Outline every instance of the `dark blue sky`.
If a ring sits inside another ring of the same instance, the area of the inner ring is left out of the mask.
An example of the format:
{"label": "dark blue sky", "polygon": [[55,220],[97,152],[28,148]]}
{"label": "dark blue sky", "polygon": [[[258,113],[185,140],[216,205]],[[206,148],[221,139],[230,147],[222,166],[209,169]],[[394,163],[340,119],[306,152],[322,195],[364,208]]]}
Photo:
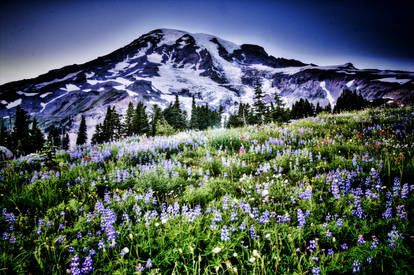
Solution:
{"label": "dark blue sky", "polygon": [[239,44],[246,43],[262,45],[268,53],[278,57],[294,58],[304,62],[322,65],[342,64],[349,61],[359,68],[400,69],[414,71],[414,38],[413,1],[396,0],[387,2],[378,0],[310,1],[299,0],[281,1],[255,1],[233,0],[199,1],[195,0],[165,1],[158,0],[144,1],[108,1],[104,0],[90,1],[64,1],[60,0],[48,1],[21,1],[17,0],[12,3],[0,2],[0,83],[36,76],[49,70],[76,63],[82,63],[111,52],[129,43],[143,34],[158,28],[172,28],[195,32],[202,32],[212,34]]}

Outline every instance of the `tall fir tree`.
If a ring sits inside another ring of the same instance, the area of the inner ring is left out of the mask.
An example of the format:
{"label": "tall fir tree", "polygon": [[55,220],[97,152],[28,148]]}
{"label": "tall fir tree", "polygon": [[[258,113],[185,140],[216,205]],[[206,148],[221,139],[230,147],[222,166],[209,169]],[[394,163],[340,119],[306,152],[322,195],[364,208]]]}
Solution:
{"label": "tall fir tree", "polygon": [[133,133],[139,135],[149,134],[149,125],[148,118],[146,112],[146,107],[142,102],[138,102],[138,103],[135,110],[133,120]]}
{"label": "tall fir tree", "polygon": [[187,125],[187,118],[186,112],[180,109],[180,105],[178,95],[175,96],[175,101],[174,103],[169,105],[165,110],[164,108],[163,115],[164,117],[170,126],[171,125],[174,129],[178,130],[182,130],[186,129]]}
{"label": "tall fir tree", "polygon": [[128,105],[127,112],[126,110],[125,127],[125,134],[126,136],[130,136],[133,135],[133,123],[134,111],[135,113],[134,107],[132,102],[131,101]]}
{"label": "tall fir tree", "polygon": [[192,106],[190,122],[189,128],[192,129],[197,129],[199,128],[199,124],[198,119],[199,119],[198,114],[198,108],[196,104],[194,94],[192,97]]}
{"label": "tall fir tree", "polygon": [[76,142],[76,145],[82,145],[86,143],[87,141],[87,132],[86,121],[84,115],[82,115],[81,118],[80,126],[79,127],[78,134]]}
{"label": "tall fir tree", "polygon": [[255,85],[254,96],[254,113],[257,123],[260,124],[264,122],[266,111],[266,106],[263,99],[264,99],[264,95],[259,83],[259,81],[257,80]]}
{"label": "tall fir tree", "polygon": [[279,94],[279,93],[276,92],[274,96],[273,105],[271,113],[272,113],[272,120],[275,122],[284,122],[288,120],[288,115],[287,111],[285,107],[285,104]]}
{"label": "tall fir tree", "polygon": [[156,103],[155,105],[154,103],[153,108],[153,109],[151,121],[151,136],[155,136],[157,132],[157,125],[158,121],[162,118],[162,114],[161,110]]}
{"label": "tall fir tree", "polygon": [[27,115],[27,112],[19,106],[17,106],[16,111],[16,117],[12,135],[12,140],[13,148],[16,152],[18,154],[25,154],[29,152],[30,150],[30,138],[29,125],[30,121]]}
{"label": "tall fir tree", "polygon": [[103,132],[102,128],[103,128],[102,124],[97,124],[95,128],[95,132],[92,137],[91,143],[93,144],[104,143]]}
{"label": "tall fir tree", "polygon": [[10,139],[10,134],[6,127],[4,120],[1,120],[0,131],[0,146],[6,146],[4,147],[10,148],[10,143],[9,145]]}
{"label": "tall fir tree", "polygon": [[50,129],[48,133],[48,141],[52,146],[60,148],[61,146],[61,139],[60,135],[59,130],[54,124]]}
{"label": "tall fir tree", "polygon": [[32,151],[38,151],[42,149],[44,147],[45,139],[42,132],[41,131],[38,126],[38,124],[36,118],[34,118],[32,122],[32,126],[30,130],[30,140]]}

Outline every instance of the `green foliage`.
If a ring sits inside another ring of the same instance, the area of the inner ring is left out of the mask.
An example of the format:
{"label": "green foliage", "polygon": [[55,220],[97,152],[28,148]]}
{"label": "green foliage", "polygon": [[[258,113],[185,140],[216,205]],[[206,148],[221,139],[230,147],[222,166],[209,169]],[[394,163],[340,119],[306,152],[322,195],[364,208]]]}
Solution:
{"label": "green foliage", "polygon": [[168,107],[163,110],[163,116],[170,126],[171,125],[174,129],[178,130],[182,130],[186,129],[187,125],[187,120],[186,116],[187,116],[185,111],[181,110],[178,96],[177,94],[175,100],[174,104],[170,104]]}
{"label": "green foliage", "polygon": [[156,130],[155,135],[158,136],[169,136],[174,134],[177,132],[167,121],[164,117],[160,117],[162,118],[156,122]]}
{"label": "green foliage", "polygon": [[86,143],[87,141],[87,134],[86,121],[84,116],[82,114],[81,119],[80,125],[79,127],[78,134],[76,142],[76,145],[82,145]]}
{"label": "green foliage", "polygon": [[348,89],[345,89],[341,94],[337,100],[336,104],[333,111],[335,113],[339,113],[343,111],[361,110],[362,109],[368,105],[368,103],[363,97],[360,92],[359,95],[356,91],[352,91]]}
{"label": "green foliage", "polygon": [[[135,274],[140,267],[150,274],[211,274],[310,274],[315,273],[350,274],[356,266],[365,274],[412,274],[414,270],[411,238],[414,234],[411,210],[414,206],[414,193],[409,186],[414,179],[414,156],[409,147],[413,142],[412,108],[401,109],[376,109],[338,115],[323,113],[312,119],[302,119],[289,124],[264,124],[239,128],[183,132],[173,136],[155,137],[137,136],[104,144],[79,146],[69,151],[57,151],[50,145],[40,153],[4,163],[0,183],[0,208],[3,212],[0,216],[0,264],[3,273],[63,274],[72,268],[78,254],[78,267],[85,267],[90,254],[94,271],[89,274]],[[156,121],[156,132],[165,128],[175,131],[163,117]]]}

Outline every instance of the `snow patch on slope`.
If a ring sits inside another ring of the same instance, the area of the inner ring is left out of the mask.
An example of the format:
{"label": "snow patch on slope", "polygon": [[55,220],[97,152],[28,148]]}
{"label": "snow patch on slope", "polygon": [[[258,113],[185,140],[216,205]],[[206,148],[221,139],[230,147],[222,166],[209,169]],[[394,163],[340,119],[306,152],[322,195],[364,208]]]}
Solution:
{"label": "snow patch on slope", "polygon": [[354,82],[354,80],[352,80],[348,82],[347,81],[346,85],[348,88],[352,86]]}
{"label": "snow patch on slope", "polygon": [[24,96],[30,97],[38,95],[38,93],[24,93],[26,92],[17,91],[17,94],[22,95],[26,95]]}
{"label": "snow patch on slope", "polygon": [[14,101],[9,103],[8,104],[6,107],[8,109],[10,109],[16,107],[22,103],[22,99],[20,98]]}
{"label": "snow patch on slope", "polygon": [[48,82],[45,82],[35,85],[36,90],[37,89],[39,89],[51,84],[64,81],[69,79],[75,76],[81,72],[82,71],[80,71],[73,73],[69,74],[66,76],[62,78],[53,80]]}
{"label": "snow patch on slope", "polygon": [[80,88],[73,84],[66,84],[65,88],[60,88],[63,90],[69,92],[73,91],[80,90]]}
{"label": "snow patch on slope", "polygon": [[394,77],[388,77],[390,78],[386,78],[376,79],[376,81],[392,83],[397,83],[401,85],[407,83],[411,81],[411,79],[398,79]]}
{"label": "snow patch on slope", "polygon": [[326,87],[326,83],[327,82],[323,81],[321,82],[320,83],[320,87],[326,92],[328,101],[330,102],[331,108],[333,108],[335,104],[335,101],[332,96],[330,92]]}

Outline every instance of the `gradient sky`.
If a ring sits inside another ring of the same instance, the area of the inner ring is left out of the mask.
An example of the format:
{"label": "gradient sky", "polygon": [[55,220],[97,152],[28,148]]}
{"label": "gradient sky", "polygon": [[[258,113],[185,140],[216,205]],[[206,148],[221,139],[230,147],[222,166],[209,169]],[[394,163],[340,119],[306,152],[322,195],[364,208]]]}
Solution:
{"label": "gradient sky", "polygon": [[199,32],[211,34],[238,44],[246,43],[262,45],[269,54],[277,57],[294,58],[304,62],[325,65],[342,64],[350,61],[358,68],[398,69],[414,71],[414,38],[413,1],[347,0],[313,0],[267,1],[223,0],[207,1],[195,0],[163,1],[159,0],[141,1],[100,0],[92,1],[84,0],[22,1],[16,0],[11,3],[0,2],[0,84],[15,80],[34,77],[47,71],[67,65],[89,61],[126,45],[143,34],[158,28],[173,28],[195,33]]}

